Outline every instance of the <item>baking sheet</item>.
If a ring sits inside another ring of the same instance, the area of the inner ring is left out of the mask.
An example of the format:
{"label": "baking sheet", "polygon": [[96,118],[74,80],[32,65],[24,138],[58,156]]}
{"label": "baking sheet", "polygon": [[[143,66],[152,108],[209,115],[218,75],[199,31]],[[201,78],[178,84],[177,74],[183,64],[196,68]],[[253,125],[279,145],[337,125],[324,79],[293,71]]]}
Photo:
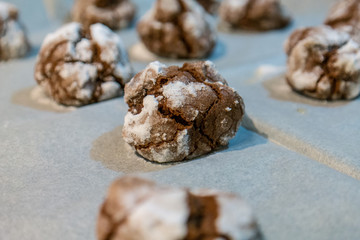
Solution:
{"label": "baking sheet", "polygon": [[[294,27],[306,25],[320,24],[333,1],[297,1],[293,0],[283,1],[295,18],[293,25],[285,30],[266,33],[220,33],[216,54],[210,57],[217,65],[219,71],[244,98],[248,117],[243,125],[252,131],[241,128],[229,147],[196,160],[174,165],[160,165],[147,162],[128,149],[121,139],[120,133],[127,107],[122,98],[112,100],[79,108],[56,111],[35,106],[30,95],[34,88],[33,70],[37,52],[46,33],[55,30],[61,21],[47,12],[42,1],[12,0],[21,8],[23,21],[28,27],[34,49],[28,57],[0,64],[0,237],[6,239],[95,239],[95,225],[98,209],[103,200],[108,186],[117,177],[127,173],[136,173],[168,185],[216,188],[241,194],[253,207],[265,239],[355,239],[359,238],[360,210],[360,184],[357,176],[359,163],[358,136],[354,133],[359,132],[359,99],[348,103],[338,103],[332,106],[303,101],[290,93],[285,100],[268,90],[281,86],[281,73],[286,61],[281,44]],[[129,49],[139,43],[134,27],[118,32]],[[151,5],[151,1],[138,0],[139,16]],[[139,71],[148,63],[132,58],[135,70]],[[161,60],[168,64],[181,64],[183,61]]]}

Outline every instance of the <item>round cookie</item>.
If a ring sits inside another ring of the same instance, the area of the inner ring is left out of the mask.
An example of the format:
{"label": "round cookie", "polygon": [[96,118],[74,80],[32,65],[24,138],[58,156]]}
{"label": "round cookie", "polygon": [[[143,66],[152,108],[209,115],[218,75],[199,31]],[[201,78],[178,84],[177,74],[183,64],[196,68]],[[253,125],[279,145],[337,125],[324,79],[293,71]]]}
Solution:
{"label": "round cookie", "polygon": [[325,21],[325,24],[328,25],[337,30],[342,31],[349,33],[356,42],[360,43],[360,1],[356,0],[342,0],[335,3],[332,7]]}
{"label": "round cookie", "polygon": [[125,239],[132,240],[177,240],[181,239],[192,240],[204,239],[249,240],[260,240],[261,236],[254,216],[250,207],[242,198],[233,194],[208,189],[193,190],[178,188],[172,188],[158,185],[148,180],[130,176],[125,176],[113,182],[110,187],[105,201],[101,207],[97,223],[97,240],[121,240]]}
{"label": "round cookie", "polygon": [[18,20],[18,9],[14,5],[4,2],[0,2],[0,61],[5,60],[9,60],[9,59],[22,57],[26,55],[30,49],[30,45],[27,38],[24,27],[22,25]]}
{"label": "round cookie", "polygon": [[240,29],[247,30],[264,31],[276,29],[280,29],[286,27],[291,21],[290,17],[286,14],[284,12],[283,8],[278,0],[224,0],[220,5],[219,11],[219,15],[222,21],[222,25],[232,29]]}
{"label": "round cookie", "polygon": [[105,25],[114,30],[122,29],[130,25],[135,15],[136,9],[135,5],[129,0],[77,0],[75,3],[72,11],[73,21],[79,22],[83,24],[86,28],[93,24],[97,23],[101,23]]}
{"label": "round cookie", "polygon": [[344,32],[337,31],[327,26],[319,26],[321,27],[302,28],[297,30],[290,35],[285,44],[285,50],[288,56],[286,79],[290,86],[296,91],[311,97],[324,100],[352,99],[358,96],[360,92],[360,52],[359,45],[351,39],[349,35]]}
{"label": "round cookie", "polygon": [[181,67],[174,66],[168,67],[158,62],[154,62],[148,65],[146,69],[136,75],[125,87],[125,99],[130,108],[125,118],[123,133],[124,140],[133,147],[140,155],[149,160],[161,163],[179,161],[196,157],[208,153],[221,146],[226,146],[231,138],[235,136],[244,112],[244,106],[242,98],[232,88],[228,87],[226,82],[216,70],[210,61],[204,62],[186,63]]}
{"label": "round cookie", "polygon": [[85,31],[81,24],[77,23],[71,23],[62,27],[54,33],[48,35],[45,39],[42,45],[35,68],[35,78],[38,84],[44,89],[47,94],[57,102],[64,105],[79,106],[104,100],[119,96],[123,94],[124,85],[132,78],[132,68],[128,60],[126,50],[123,45],[120,38],[107,27],[99,23],[90,26],[89,31]]}
{"label": "round cookie", "polygon": [[203,58],[209,55],[212,51],[216,42],[216,33],[210,23],[209,16],[199,4],[193,0],[157,0],[152,7],[143,17],[138,24],[137,29],[139,35],[142,41],[148,50],[162,57],[179,58]]}

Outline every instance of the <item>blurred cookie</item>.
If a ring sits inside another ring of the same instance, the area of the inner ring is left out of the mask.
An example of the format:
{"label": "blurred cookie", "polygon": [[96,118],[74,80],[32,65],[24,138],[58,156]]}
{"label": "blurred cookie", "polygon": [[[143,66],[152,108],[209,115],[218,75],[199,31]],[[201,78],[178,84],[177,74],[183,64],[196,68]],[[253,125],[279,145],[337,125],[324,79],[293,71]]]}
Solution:
{"label": "blurred cookie", "polygon": [[358,96],[360,92],[360,49],[358,44],[352,40],[347,33],[334,30],[327,26],[319,26],[321,27],[302,28],[294,31],[285,43],[285,49],[288,56],[286,77],[289,84],[294,90],[308,96],[325,100],[348,99],[352,99]]}
{"label": "blurred cookie", "polygon": [[4,60],[8,60],[14,58],[18,58],[22,57],[26,55],[30,49],[30,45],[27,38],[25,30],[21,23],[18,20],[18,14],[19,16],[18,10],[14,5],[4,2],[0,2],[0,61]]}
{"label": "blurred cookie", "polygon": [[123,137],[126,142],[135,148],[137,152],[145,158],[159,163],[178,161],[189,159],[208,153],[221,146],[226,146],[231,138],[235,136],[244,113],[244,106],[242,98],[232,89],[215,69],[214,65],[209,61],[204,62],[186,63],[181,67],[174,66],[168,67],[158,62],[154,62],[150,64],[133,78],[125,87],[125,99],[129,107],[129,111],[125,117],[125,123],[123,129]]}
{"label": "blurred cookie", "polygon": [[176,240],[182,239],[191,240],[201,239],[236,240],[254,240],[261,239],[254,216],[251,209],[243,199],[233,194],[212,190],[203,189],[194,191],[186,189],[165,187],[157,185],[153,182],[136,177],[126,176],[117,180],[111,185],[104,203],[102,204],[97,223],[97,239],[102,240]]}
{"label": "blurred cookie", "polygon": [[62,27],[54,33],[48,35],[45,39],[42,45],[35,68],[35,78],[38,84],[43,87],[46,93],[57,102],[64,105],[80,106],[108,99],[122,95],[124,86],[132,77],[132,68],[128,60],[126,50],[123,45],[120,38],[107,27],[99,23],[90,26],[89,31],[85,31],[81,24],[77,23],[71,23]]}
{"label": "blurred cookie", "polygon": [[157,0],[149,11],[142,18],[138,24],[137,29],[140,37],[147,49],[159,56],[175,58],[203,58],[209,55],[212,51],[216,42],[216,33],[210,23],[209,16],[199,4],[193,0]]}
{"label": "blurred cookie", "polygon": [[340,31],[344,31],[351,35],[354,40],[360,44],[360,1],[356,0],[342,0],[335,3],[332,7],[325,21],[325,24],[330,26],[335,29]]}
{"label": "blurred cookie", "polygon": [[222,22],[221,24],[226,27],[232,29],[240,29],[247,30],[264,31],[276,29],[280,29],[285,27],[291,22],[291,18],[284,12],[283,8],[278,0],[225,0],[220,3],[219,14]]}
{"label": "blurred cookie", "polygon": [[101,23],[105,25],[114,30],[122,29],[130,25],[135,15],[136,9],[134,4],[129,0],[76,0],[72,12],[73,17],[73,21],[79,22],[83,24],[86,28],[93,24],[97,23]]}

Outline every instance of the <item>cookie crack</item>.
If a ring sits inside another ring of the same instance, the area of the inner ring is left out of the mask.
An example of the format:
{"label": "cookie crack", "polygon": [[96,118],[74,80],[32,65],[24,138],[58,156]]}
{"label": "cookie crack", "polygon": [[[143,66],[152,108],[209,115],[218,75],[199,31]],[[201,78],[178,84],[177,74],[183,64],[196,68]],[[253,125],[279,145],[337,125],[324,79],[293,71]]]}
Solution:
{"label": "cookie crack", "polygon": [[163,116],[169,118],[173,120],[175,120],[175,122],[185,127],[189,127],[193,125],[193,122],[185,120],[181,115],[182,114],[176,114],[176,113],[173,109],[169,108],[165,108],[165,106],[159,106],[158,110],[162,115]]}
{"label": "cookie crack", "polygon": [[124,215],[125,216],[117,221],[114,221],[110,214],[106,211],[105,206],[102,213],[106,214],[105,215],[109,220],[112,224],[113,226],[106,236],[102,239],[105,240],[111,240],[115,235],[118,229],[122,227],[120,226],[123,225],[127,220],[129,216],[129,215],[137,206],[138,205],[142,204],[148,198],[150,194],[146,194],[146,195],[139,199],[135,205],[134,203],[134,207],[129,209]]}
{"label": "cookie crack", "polygon": [[[64,40],[62,41],[61,41],[57,44],[53,46],[50,50],[48,55],[44,60],[40,62],[41,67],[42,66],[40,70],[43,76],[45,76],[46,78],[50,78],[49,77],[45,69],[46,65],[45,62],[52,62],[48,59],[51,59],[54,53],[60,45],[65,44],[69,41],[68,40]],[[50,71],[51,73],[56,68],[57,64],[60,61],[56,61],[53,65],[52,63],[52,67]]]}
{"label": "cookie crack", "polygon": [[155,143],[151,142],[147,144],[143,145],[138,145],[134,148],[139,149],[146,149],[150,147],[159,147],[165,144],[172,143],[173,143],[176,138],[177,138],[179,134],[182,130],[177,130],[175,135],[174,138],[173,138],[169,140],[164,140],[159,143]]}
{"label": "cookie crack", "polygon": [[[61,45],[69,43],[74,45],[76,47],[77,44],[84,38],[85,34],[83,31],[81,31],[79,32],[80,36],[79,38],[72,42],[68,41],[70,40],[65,39],[56,44],[51,48],[47,57],[41,62],[41,67],[42,65],[41,71],[42,75],[46,77],[46,78],[50,78],[50,77],[46,72],[45,68],[46,66],[45,62],[51,62],[50,60],[53,56],[54,53],[57,49]],[[53,63],[52,66],[51,70],[49,72],[53,73],[55,69],[59,63],[74,60],[71,55],[70,58],[66,59],[65,57],[65,60],[61,59],[58,60]]]}
{"label": "cookie crack", "polygon": [[[334,94],[335,94],[337,89],[336,85],[338,85],[339,79],[338,81],[335,77],[331,76],[331,72],[329,68],[328,64],[332,56],[336,55],[336,53],[338,50],[339,49],[347,43],[346,41],[345,43],[343,43],[338,46],[331,46],[328,48],[328,52],[324,55],[324,60],[322,63],[322,69],[323,69],[325,73],[324,73],[329,79],[332,83],[331,85],[331,89],[329,95],[325,98],[328,100],[330,100]],[[321,78],[317,81],[316,85],[316,89],[318,89],[318,84],[320,83],[321,79]]]}
{"label": "cookie crack", "polygon": [[[334,45],[328,46],[326,52],[323,56],[324,58],[322,62],[320,62],[320,66],[323,71],[324,71],[319,77],[316,81],[315,86],[313,89],[307,89],[302,91],[304,92],[312,93],[312,94],[317,92],[319,88],[319,85],[324,76],[328,77],[329,81],[331,81],[331,89],[329,93],[325,98],[326,100],[330,100],[334,94],[335,94],[337,89],[336,85],[337,85],[339,81],[334,77],[332,75],[328,65],[330,60],[332,56],[336,55],[336,52],[342,47],[348,43],[344,42],[338,45]],[[289,81],[287,78],[287,82],[289,83]],[[300,92],[302,92],[301,91],[297,91]]]}
{"label": "cookie crack", "polygon": [[[203,79],[206,79],[207,73],[207,71],[204,67],[203,70],[203,74],[202,79],[198,79],[195,74],[191,71],[186,70],[182,70],[190,74],[196,81],[204,84],[212,89],[215,94],[217,98],[204,112],[205,112],[205,114],[201,120],[202,123],[206,122],[207,116],[208,118],[209,113],[221,100],[221,94],[218,88],[218,87],[213,86],[217,83],[213,83],[207,82]],[[212,139],[211,137],[204,133],[202,124],[198,129],[200,134],[206,138],[209,141],[211,149],[214,149],[216,145],[217,139]]]}
{"label": "cookie crack", "polygon": [[[221,236],[217,232],[216,221],[219,214],[218,210],[218,206],[214,196],[197,196],[189,191],[187,191],[187,202],[189,209],[189,214],[186,225],[188,231],[184,239],[185,240],[211,239],[215,239],[217,236]],[[229,240],[231,239],[225,236],[225,240]]]}
{"label": "cookie crack", "polygon": [[[296,40],[296,43],[289,47],[289,49],[287,53],[288,56],[290,56],[293,50],[297,45],[301,41],[305,39],[309,34],[311,30],[310,28],[307,28],[303,30],[300,35]],[[290,40],[292,38],[291,36]],[[290,41],[289,45],[291,43]]]}

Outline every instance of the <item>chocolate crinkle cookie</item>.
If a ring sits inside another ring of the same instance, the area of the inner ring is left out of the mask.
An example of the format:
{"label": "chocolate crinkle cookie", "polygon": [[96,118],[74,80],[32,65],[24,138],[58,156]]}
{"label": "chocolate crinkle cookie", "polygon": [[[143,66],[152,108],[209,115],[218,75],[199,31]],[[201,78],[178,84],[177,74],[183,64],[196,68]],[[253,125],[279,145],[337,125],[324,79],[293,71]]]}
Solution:
{"label": "chocolate crinkle cookie", "polygon": [[231,88],[215,69],[211,62],[186,63],[181,67],[174,66],[168,67],[158,62],[154,62],[148,65],[146,69],[136,75],[125,87],[125,99],[130,108],[125,118],[123,133],[124,140],[133,147],[140,155],[149,160],[161,163],[179,161],[196,157],[207,153],[221,146],[227,145],[230,139],[235,136],[244,112],[244,106],[242,98]]}
{"label": "chocolate crinkle cookie", "polygon": [[342,0],[335,3],[331,9],[325,21],[325,24],[330,26],[338,30],[347,32],[351,35],[354,40],[360,43],[360,0]]}
{"label": "chocolate crinkle cookie", "polygon": [[135,5],[129,0],[76,0],[72,12],[73,20],[81,23],[86,27],[96,23],[101,23],[105,25],[114,30],[122,29],[130,25],[135,15],[136,9]]}
{"label": "chocolate crinkle cookie", "polygon": [[219,15],[221,19],[222,23],[221,24],[226,27],[232,29],[237,29],[257,31],[264,31],[276,29],[280,29],[285,27],[291,22],[291,18],[285,13],[283,8],[278,0],[224,0],[221,4],[219,10]]}
{"label": "chocolate crinkle cookie", "polygon": [[321,26],[319,27],[303,28],[299,29],[292,33],[285,43],[285,49],[288,56],[286,77],[289,84],[294,90],[308,96],[325,100],[348,99],[352,99],[358,96],[360,91],[360,52],[359,45],[354,41],[350,37],[347,33],[337,31],[327,26]]}
{"label": "chocolate crinkle cookie", "polygon": [[129,176],[125,176],[113,182],[110,187],[105,201],[101,207],[97,223],[97,240],[197,240],[201,239],[212,240],[258,240],[262,239],[261,235],[258,229],[256,221],[251,208],[243,199],[236,195],[215,190],[201,189],[197,190],[193,190],[156,185],[155,183],[145,179]]}
{"label": "chocolate crinkle cookie", "polygon": [[26,55],[30,49],[30,45],[27,38],[24,27],[22,25],[18,20],[18,14],[19,16],[18,10],[14,5],[4,2],[0,2],[0,61],[5,60],[9,60],[9,59],[22,57]]}
{"label": "chocolate crinkle cookie", "polygon": [[43,42],[37,61],[35,68],[35,78],[38,84],[42,86],[47,95],[59,103],[65,105],[79,106],[96,102],[108,99],[122,95],[124,86],[132,77],[132,68],[128,60],[127,52],[122,43],[121,39],[107,27],[99,23],[90,26],[89,31],[85,31],[81,24],[77,23],[71,23],[62,27],[54,33],[48,35]]}
{"label": "chocolate crinkle cookie", "polygon": [[208,56],[212,51],[216,42],[216,33],[209,20],[209,16],[201,6],[195,0],[157,0],[154,4],[153,8],[148,11],[139,22],[137,27],[138,33],[142,41],[148,50],[162,57],[179,58],[202,58]]}

